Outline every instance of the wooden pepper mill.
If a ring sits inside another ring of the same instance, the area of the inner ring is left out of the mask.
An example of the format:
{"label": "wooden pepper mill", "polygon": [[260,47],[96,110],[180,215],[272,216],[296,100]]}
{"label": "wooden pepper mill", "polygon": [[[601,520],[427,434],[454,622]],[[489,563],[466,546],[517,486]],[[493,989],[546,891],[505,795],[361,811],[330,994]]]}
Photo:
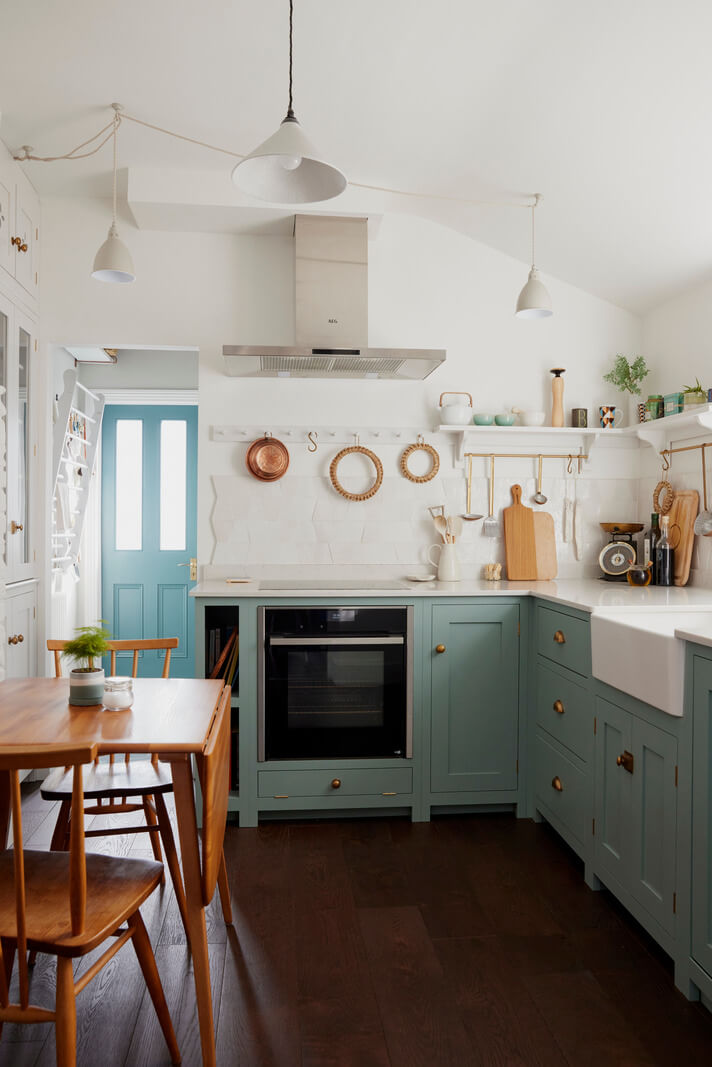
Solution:
{"label": "wooden pepper mill", "polygon": [[554,427],[564,427],[564,409],[563,405],[564,383],[561,375],[565,372],[565,368],[554,368],[550,371],[554,376],[552,383],[552,416],[551,425]]}

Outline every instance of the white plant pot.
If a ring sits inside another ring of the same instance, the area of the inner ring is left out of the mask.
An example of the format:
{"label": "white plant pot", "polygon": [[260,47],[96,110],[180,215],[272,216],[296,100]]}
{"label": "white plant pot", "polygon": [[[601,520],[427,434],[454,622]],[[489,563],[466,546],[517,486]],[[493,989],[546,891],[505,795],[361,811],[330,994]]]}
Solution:
{"label": "white plant pot", "polygon": [[103,700],[105,671],[101,668],[95,668],[90,671],[78,669],[71,669],[69,676],[69,703],[73,705],[84,706],[101,705]]}

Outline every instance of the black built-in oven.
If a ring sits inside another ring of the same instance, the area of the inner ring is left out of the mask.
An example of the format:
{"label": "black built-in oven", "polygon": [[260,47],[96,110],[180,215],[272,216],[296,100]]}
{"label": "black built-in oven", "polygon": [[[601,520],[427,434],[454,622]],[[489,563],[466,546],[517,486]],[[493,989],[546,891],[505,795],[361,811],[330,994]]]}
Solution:
{"label": "black built-in oven", "polygon": [[260,652],[258,756],[262,760],[340,758],[410,758],[412,754],[412,606],[320,606],[316,607],[263,607],[259,608]]}

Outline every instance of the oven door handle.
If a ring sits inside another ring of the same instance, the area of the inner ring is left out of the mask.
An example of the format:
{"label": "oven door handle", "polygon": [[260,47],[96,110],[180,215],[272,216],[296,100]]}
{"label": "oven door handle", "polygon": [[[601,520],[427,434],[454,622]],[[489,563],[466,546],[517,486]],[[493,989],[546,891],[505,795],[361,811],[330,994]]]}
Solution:
{"label": "oven door handle", "polygon": [[267,643],[274,646],[313,646],[317,645],[324,646],[349,645],[402,645],[406,642],[404,636],[370,637],[282,637],[269,635],[265,638]]}

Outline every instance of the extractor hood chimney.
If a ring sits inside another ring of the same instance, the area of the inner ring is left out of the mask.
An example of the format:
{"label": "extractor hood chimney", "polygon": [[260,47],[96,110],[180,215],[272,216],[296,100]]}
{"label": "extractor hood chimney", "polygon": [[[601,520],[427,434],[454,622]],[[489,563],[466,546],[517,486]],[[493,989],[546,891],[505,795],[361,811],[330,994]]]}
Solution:
{"label": "extractor hood chimney", "polygon": [[368,224],[365,218],[296,215],[295,220],[295,346],[275,347],[248,345],[223,347],[226,373],[232,376],[258,378],[292,377],[307,378],[420,380],[432,373],[446,358],[445,350],[368,348]]}

